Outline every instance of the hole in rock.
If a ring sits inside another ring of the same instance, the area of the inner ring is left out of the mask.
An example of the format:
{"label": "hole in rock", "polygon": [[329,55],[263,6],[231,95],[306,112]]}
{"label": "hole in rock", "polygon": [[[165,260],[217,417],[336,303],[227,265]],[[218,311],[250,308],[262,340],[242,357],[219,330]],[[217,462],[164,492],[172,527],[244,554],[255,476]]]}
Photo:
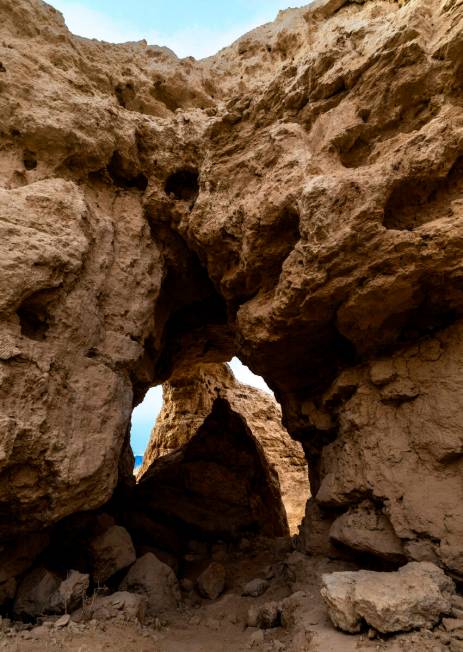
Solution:
{"label": "hole in rock", "polygon": [[23,163],[25,168],[29,171],[35,169],[37,166],[37,159],[35,153],[29,150],[25,150],[23,156]]}
{"label": "hole in rock", "polygon": [[55,297],[56,292],[53,290],[44,290],[36,293],[24,300],[16,312],[20,322],[22,336],[38,341],[44,340],[50,325],[49,305]]}
{"label": "hole in rock", "polygon": [[120,83],[115,87],[115,92],[119,105],[124,108],[129,109],[135,98],[136,94],[134,86],[130,81],[126,83]]}
{"label": "hole in rock", "polygon": [[185,201],[195,201],[199,192],[199,174],[197,170],[187,169],[182,169],[175,172],[168,177],[165,184],[165,191],[167,195],[173,195],[176,200]]}
{"label": "hole in rock", "polygon": [[142,464],[144,456],[150,440],[153,428],[161,410],[163,401],[162,394],[162,386],[157,386],[148,390],[142,402],[133,410],[131,422],[131,445],[134,457],[134,475],[138,472]]}
{"label": "hole in rock", "polygon": [[[134,473],[138,478],[135,500],[131,499],[138,510],[144,504],[144,520],[150,513],[156,522],[172,523],[185,537],[190,526],[195,537],[211,539],[215,537],[235,538],[247,530],[252,534],[268,532],[256,515],[253,505],[267,505],[272,512],[270,532],[295,533],[303,516],[308,492],[307,465],[301,445],[291,439],[281,422],[281,411],[264,379],[252,373],[237,357],[229,364],[199,364],[190,372],[178,372],[164,387],[164,405],[161,387],[151,388],[132,413],[131,444],[135,459]],[[165,504],[159,496],[172,496]],[[142,541],[143,533],[138,531],[138,540]],[[229,513],[228,526],[224,515]],[[207,515],[203,510],[207,503]],[[220,409],[214,404],[220,402]]]}
{"label": "hole in rock", "polygon": [[[20,560],[29,557],[18,573],[18,585],[11,585],[12,595],[2,613],[27,622],[41,623],[64,613],[71,613],[82,622],[93,619],[94,609],[108,610],[116,619],[121,613],[119,600],[121,590],[150,597],[160,591],[162,604],[176,613],[178,596],[186,606],[193,600],[217,598],[224,592],[242,591],[241,568],[247,573],[246,581],[265,576],[265,568],[281,568],[281,561],[292,549],[290,534],[295,533],[302,518],[309,490],[306,461],[300,445],[292,440],[281,424],[281,411],[266,383],[235,358],[230,366],[217,362],[204,362],[176,368],[164,386],[164,405],[161,412],[161,386],[148,391],[142,404],[135,408],[132,420],[131,445],[140,457],[151,436],[145,455],[146,466],[137,481],[122,471],[127,468],[128,447],[124,447],[119,464],[119,484],[110,500],[98,510],[72,514],[42,534],[22,538]],[[203,594],[200,579],[213,563],[219,578],[218,594]],[[39,292],[23,308],[36,313],[38,308],[47,304]],[[172,569],[182,588],[181,594],[175,578],[165,567],[159,568],[159,560]],[[169,604],[173,584],[178,592]],[[62,594],[57,589],[67,582]],[[226,579],[220,585],[220,572]]]}
{"label": "hole in rock", "polygon": [[6,72],[6,69],[3,63],[1,61],[0,64],[0,73],[2,73]]}

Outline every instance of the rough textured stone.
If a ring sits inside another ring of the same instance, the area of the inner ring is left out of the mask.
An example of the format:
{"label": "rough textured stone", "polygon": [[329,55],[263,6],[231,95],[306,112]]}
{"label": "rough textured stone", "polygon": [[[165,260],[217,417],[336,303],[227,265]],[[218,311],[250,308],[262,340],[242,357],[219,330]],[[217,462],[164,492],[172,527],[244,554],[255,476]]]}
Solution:
{"label": "rough textured stone", "polygon": [[376,509],[370,501],[364,501],[357,506],[350,509],[334,521],[330,530],[330,538],[336,542],[347,546],[357,551],[371,554],[395,562],[403,561],[405,557],[405,551],[399,538],[395,533],[387,517]]}
{"label": "rough textured stone", "polygon": [[242,595],[245,596],[258,597],[264,594],[269,586],[269,582],[265,579],[257,578],[252,580],[245,585],[243,589]]}
{"label": "rough textured stone", "polygon": [[[335,406],[338,424],[337,438],[323,449],[318,474],[320,484],[314,498],[330,521],[329,511],[334,507],[349,510],[329,532],[348,545],[385,557],[387,547],[399,554],[401,547],[396,537],[403,540],[402,546],[406,557],[420,561],[437,561],[458,577],[463,573],[463,560],[460,543],[463,532],[463,516],[459,506],[463,498],[460,476],[460,458],[462,450],[460,419],[461,409],[459,388],[463,378],[463,342],[461,325],[457,324],[440,332],[439,336],[405,348],[390,357],[396,372],[390,383],[378,387],[370,382],[370,364],[358,367],[356,387]],[[419,395],[412,398],[403,395],[392,402],[387,388],[403,386],[402,381],[413,384],[419,391]],[[369,495],[376,495],[381,517],[366,516],[365,509],[355,506]],[[304,527],[307,533],[307,550],[311,550],[312,518],[309,514]],[[326,400],[331,402],[335,386],[326,393]]]}
{"label": "rough textured stone", "polygon": [[147,600],[146,596],[135,594],[125,591],[119,591],[107,596],[97,596],[90,600],[83,607],[72,614],[72,620],[79,623],[93,620],[102,621],[110,620],[121,615],[125,620],[136,620],[143,624],[147,608]]}
{"label": "rough textured stone", "polygon": [[280,619],[281,611],[280,606],[276,601],[272,601],[262,604],[264,605],[253,605],[248,609],[247,624],[250,627],[258,627],[262,629],[268,629],[276,627],[280,624]]}
{"label": "rough textured stone", "polygon": [[44,568],[37,568],[26,575],[18,586],[14,604],[14,613],[18,616],[35,617],[43,615],[50,611],[51,603],[51,598],[60,585],[61,581],[57,575]]}
{"label": "rough textured stone", "polygon": [[138,477],[142,478],[156,459],[179,448],[192,439],[212,410],[214,402],[219,396],[227,401],[232,410],[244,418],[252,435],[260,445],[266,460],[277,473],[283,502],[287,515],[289,527],[292,533],[296,532],[303,516],[308,492],[307,464],[300,444],[293,441],[281,423],[281,411],[277,402],[267,393],[239,382],[234,377],[228,365],[209,364],[199,365],[174,376],[163,387],[164,400],[162,410],[158,417],[149,442]]}
{"label": "rough textured stone", "polygon": [[73,513],[98,508],[110,498],[118,482],[132,483],[128,431],[130,412],[148,388],[199,362],[223,362],[236,353],[253,371],[263,375],[281,403],[285,426],[303,445],[309,461],[312,493],[320,504],[309,511],[303,531],[311,532],[310,515],[318,515],[316,545],[329,546],[330,521],[372,495],[411,559],[435,558],[456,576],[463,577],[462,552],[462,311],[463,181],[462,56],[462,16],[459,2],[326,0],[285,12],[205,61],[179,60],[171,51],[141,42],[113,45],[71,36],[59,12],[39,0],[0,1],[0,262],[0,535],[3,540],[40,530]]}
{"label": "rough textured stone", "polygon": [[198,578],[197,581],[199,592],[205,597],[213,600],[218,598],[224,590],[225,586],[226,574],[224,566],[218,562],[212,562],[201,574]]}
{"label": "rough textured stone", "polygon": [[90,546],[93,562],[93,577],[95,581],[103,583],[117,572],[134,563],[136,559],[136,553],[130,536],[126,529],[120,526],[114,525],[90,542]]}
{"label": "rough textured stone", "polygon": [[[131,496],[131,503],[146,513],[159,515],[162,522],[170,523],[176,530],[178,540],[188,541],[192,530],[207,539],[212,537],[234,539],[245,533],[257,531],[269,536],[288,535],[287,517],[282,501],[277,474],[265,455],[265,451],[242,415],[234,410],[226,399],[216,398],[208,415],[194,436],[180,448],[155,460],[139,481]],[[153,537],[152,527],[148,527],[147,536]]]}
{"label": "rough textured stone", "polygon": [[88,574],[83,574],[75,570],[71,570],[66,579],[62,581],[56,592],[50,597],[50,606],[52,611],[61,612],[66,612],[75,610],[85,599],[90,583],[90,578]]}
{"label": "rough textured stone", "polygon": [[443,614],[449,613],[451,606],[451,597],[455,590],[453,582],[436,566],[427,562],[411,562],[396,572],[382,573],[371,571],[353,571],[341,572],[324,575],[321,595],[327,606],[330,617],[334,625],[345,632],[360,632],[365,623],[383,633],[406,631],[421,627],[429,628],[435,625]]}
{"label": "rough textured stone", "polygon": [[147,598],[147,615],[155,616],[166,610],[176,607],[180,599],[181,595],[178,583],[174,573],[170,567],[159,560],[151,553],[147,553],[143,557],[139,558],[131,568],[119,587],[121,591],[128,591],[142,595]]}

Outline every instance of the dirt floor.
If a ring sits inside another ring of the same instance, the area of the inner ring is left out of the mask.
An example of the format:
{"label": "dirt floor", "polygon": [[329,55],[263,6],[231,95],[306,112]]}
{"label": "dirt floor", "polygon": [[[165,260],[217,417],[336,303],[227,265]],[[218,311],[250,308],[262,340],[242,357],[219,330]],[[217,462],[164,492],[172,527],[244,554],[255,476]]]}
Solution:
{"label": "dirt floor", "polygon": [[[440,626],[433,631],[414,632],[385,639],[370,631],[359,635],[347,635],[334,630],[318,592],[322,573],[353,568],[347,563],[306,556],[288,549],[284,543],[264,544],[253,550],[236,551],[223,560],[227,570],[227,584],[225,592],[215,601],[203,599],[195,591],[183,592],[183,601],[179,608],[143,625],[135,622],[125,622],[123,618],[102,622],[92,621],[85,624],[70,623],[61,629],[57,629],[52,618],[47,618],[41,626],[10,624],[5,618],[2,623],[0,637],[0,648],[13,652],[43,652],[63,650],[71,652],[100,652],[119,649],[124,652],[238,652],[252,649],[271,652],[346,652],[368,650],[435,652],[449,650],[447,636]],[[247,626],[249,607],[274,601],[279,602],[296,593],[295,608],[286,614],[286,622],[277,627],[264,630]],[[244,584],[256,578],[267,578],[270,586],[261,597],[245,597],[241,595]]]}

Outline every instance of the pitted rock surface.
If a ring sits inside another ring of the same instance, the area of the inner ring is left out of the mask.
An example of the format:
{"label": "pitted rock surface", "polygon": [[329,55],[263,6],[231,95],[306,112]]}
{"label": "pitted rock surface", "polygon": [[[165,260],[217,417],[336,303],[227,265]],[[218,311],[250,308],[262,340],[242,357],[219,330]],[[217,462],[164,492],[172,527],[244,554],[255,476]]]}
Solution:
{"label": "pitted rock surface", "polygon": [[461,470],[462,393],[461,348],[463,213],[462,10],[460,1],[320,0],[306,7],[281,12],[275,22],[252,31],[212,58],[179,60],[171,51],[142,42],[113,45],[71,36],[58,12],[39,0],[0,0],[0,222],[2,257],[0,316],[0,537],[9,539],[49,527],[69,514],[98,508],[110,499],[117,485],[132,482],[128,430],[131,410],[148,388],[197,363],[223,362],[236,355],[256,373],[263,375],[281,404],[285,427],[302,443],[310,463],[311,501],[301,544],[328,548],[334,518],[371,498],[400,541],[408,559],[439,561],[457,577],[463,576]]}

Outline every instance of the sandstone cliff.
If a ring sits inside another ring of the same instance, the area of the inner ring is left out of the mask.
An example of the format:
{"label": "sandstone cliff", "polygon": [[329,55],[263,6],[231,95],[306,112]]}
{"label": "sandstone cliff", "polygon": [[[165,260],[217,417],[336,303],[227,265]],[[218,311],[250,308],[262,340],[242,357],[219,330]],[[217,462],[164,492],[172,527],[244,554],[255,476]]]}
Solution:
{"label": "sandstone cliff", "polygon": [[[127,472],[129,414],[146,389],[199,362],[222,362],[237,354],[254,372],[263,375],[281,403],[285,427],[303,446],[310,464],[311,494],[301,547],[327,550],[332,541],[382,555],[434,560],[463,577],[462,538],[461,343],[463,222],[462,3],[458,0],[365,1],[321,0],[305,8],[281,13],[275,22],[250,33],[214,57],[198,62],[142,42],[116,46],[71,36],[60,14],[39,0],[0,0],[0,225],[1,232],[0,373],[0,537],[7,538],[46,527],[75,512],[104,505]],[[379,545],[369,535],[372,529],[387,533]]]}

